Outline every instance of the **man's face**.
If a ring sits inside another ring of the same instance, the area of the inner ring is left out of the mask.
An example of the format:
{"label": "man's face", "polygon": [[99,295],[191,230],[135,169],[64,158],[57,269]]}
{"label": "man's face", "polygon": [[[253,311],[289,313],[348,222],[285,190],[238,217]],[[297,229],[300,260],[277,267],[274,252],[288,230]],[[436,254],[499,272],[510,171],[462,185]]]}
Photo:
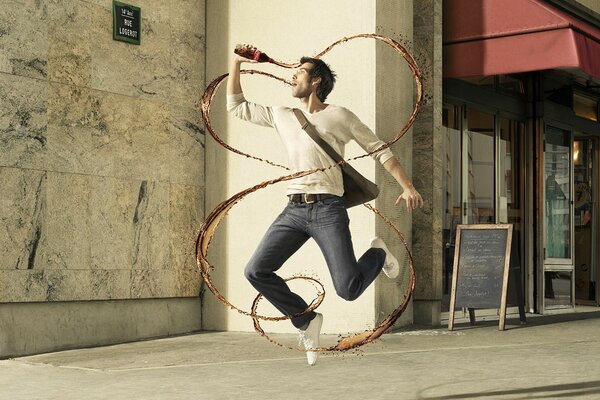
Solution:
{"label": "man's face", "polygon": [[292,77],[292,96],[298,98],[304,98],[309,96],[314,89],[316,89],[317,85],[314,85],[310,76],[310,72],[313,68],[312,63],[307,63],[302,64],[295,72]]}

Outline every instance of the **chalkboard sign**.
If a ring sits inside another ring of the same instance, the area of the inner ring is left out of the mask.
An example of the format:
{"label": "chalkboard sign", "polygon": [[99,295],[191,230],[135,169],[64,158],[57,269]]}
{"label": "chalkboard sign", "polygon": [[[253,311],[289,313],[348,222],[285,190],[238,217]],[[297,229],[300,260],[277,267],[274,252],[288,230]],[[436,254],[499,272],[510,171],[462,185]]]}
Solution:
{"label": "chalkboard sign", "polygon": [[[471,314],[475,308],[500,308],[500,330],[504,329],[506,313],[506,303],[510,261],[513,226],[508,224],[500,225],[481,225],[461,225],[457,227],[450,309],[449,330],[453,330],[454,316],[454,310],[461,307],[468,308]],[[474,313],[470,318],[474,323]]]}

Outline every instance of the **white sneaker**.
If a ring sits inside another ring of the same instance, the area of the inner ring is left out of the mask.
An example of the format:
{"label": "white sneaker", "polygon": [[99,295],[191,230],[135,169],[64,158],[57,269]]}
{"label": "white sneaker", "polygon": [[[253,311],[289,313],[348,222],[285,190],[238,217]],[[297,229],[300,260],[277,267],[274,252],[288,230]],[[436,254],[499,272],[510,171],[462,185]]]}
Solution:
{"label": "white sneaker", "polygon": [[[316,312],[316,317],[311,320],[306,330],[299,330],[299,343],[303,345],[306,350],[319,348],[319,337],[322,324],[323,318],[322,314]],[[318,351],[307,351],[306,353],[308,364],[312,366],[316,363],[318,356]]]}
{"label": "white sneaker", "polygon": [[397,277],[400,273],[400,269],[398,261],[391,253],[382,239],[378,237],[376,237],[371,240],[370,247],[373,248],[379,248],[384,250],[386,254],[385,263],[384,261],[383,271],[389,278],[393,279]]}

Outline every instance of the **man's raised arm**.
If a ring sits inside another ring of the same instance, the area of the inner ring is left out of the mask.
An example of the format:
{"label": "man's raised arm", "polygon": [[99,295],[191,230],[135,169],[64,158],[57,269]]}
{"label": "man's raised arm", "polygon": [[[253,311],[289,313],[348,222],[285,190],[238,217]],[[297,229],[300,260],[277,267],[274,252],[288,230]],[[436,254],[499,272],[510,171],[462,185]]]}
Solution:
{"label": "man's raised arm", "polygon": [[250,63],[256,63],[256,61],[237,55],[232,58],[229,70],[229,75],[227,85],[227,95],[233,95],[242,93],[241,83],[240,82],[240,70],[241,64],[245,62]]}
{"label": "man's raised arm", "polygon": [[240,81],[240,67],[242,63],[256,63],[256,61],[235,55],[231,61],[227,85],[227,111],[239,118],[261,126],[274,127],[273,113],[271,107],[266,107],[259,104],[248,102],[244,97]]}

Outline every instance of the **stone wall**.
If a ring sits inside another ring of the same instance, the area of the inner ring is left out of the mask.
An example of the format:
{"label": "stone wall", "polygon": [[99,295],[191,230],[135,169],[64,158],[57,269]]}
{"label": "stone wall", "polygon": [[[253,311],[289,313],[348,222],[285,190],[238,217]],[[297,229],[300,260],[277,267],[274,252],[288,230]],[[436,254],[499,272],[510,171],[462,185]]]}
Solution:
{"label": "stone wall", "polygon": [[424,90],[428,98],[414,126],[413,149],[413,166],[415,186],[423,196],[425,202],[422,211],[414,214],[413,223],[413,243],[417,284],[414,295],[414,323],[423,325],[436,326],[441,323],[442,274],[442,216],[443,206],[442,177],[444,173],[441,156],[442,98],[442,0],[420,0],[414,2],[414,45],[421,57],[421,66],[426,75]]}
{"label": "stone wall", "polygon": [[204,87],[204,0],[177,1],[177,7],[159,0],[132,0],[127,2],[142,8],[141,46],[112,40],[112,0],[4,0],[0,11],[0,308],[10,303],[182,297],[198,296],[200,284],[194,258],[194,239],[204,214],[204,131],[197,105]]}

